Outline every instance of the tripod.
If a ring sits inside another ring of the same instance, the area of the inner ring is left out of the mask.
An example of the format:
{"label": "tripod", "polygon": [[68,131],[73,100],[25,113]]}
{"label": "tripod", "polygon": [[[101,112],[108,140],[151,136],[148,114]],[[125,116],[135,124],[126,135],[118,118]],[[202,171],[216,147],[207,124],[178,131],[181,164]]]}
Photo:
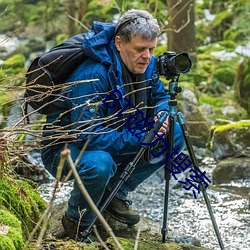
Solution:
{"label": "tripod", "polygon": [[[169,115],[168,113],[169,121],[169,131],[168,135],[166,139],[169,145],[169,150],[168,152],[170,156],[173,152],[174,138],[174,125],[176,116],[181,128],[187,148],[189,155],[194,166],[198,168],[198,163],[191,144],[188,131],[187,130],[183,114],[180,112],[177,113],[177,104],[176,95],[182,91],[181,87],[178,86],[178,81],[179,77],[176,79],[172,79],[169,83],[169,92],[170,96],[169,105]],[[173,159],[169,158],[165,165],[165,170],[164,174],[165,182],[165,189],[164,212],[163,218],[162,235],[162,242],[164,243],[166,242],[167,226],[168,205],[169,191],[169,184],[171,177],[171,163]],[[202,192],[213,226],[218,242],[220,246],[221,250],[225,250],[216,221],[210,204],[206,190],[202,182],[198,184]],[[197,173],[196,169],[193,170]]]}
{"label": "tripod", "polygon": [[[130,176],[134,170],[138,162],[155,137],[155,133],[157,133],[161,127],[168,114],[169,118],[169,132],[167,138],[166,138],[169,145],[169,149],[168,151],[171,155],[173,151],[174,139],[174,124],[176,116],[180,125],[192,163],[198,168],[198,163],[191,145],[187,129],[185,123],[183,115],[179,112],[176,111],[177,101],[175,98],[177,94],[181,92],[181,89],[178,85],[178,77],[177,80],[172,79],[169,84],[169,91],[170,95],[169,106],[169,114],[166,112],[162,112],[159,118],[155,123],[153,128],[149,132],[143,141],[140,149],[134,158],[126,167],[120,177],[119,181],[99,210],[101,213],[105,210],[112,200],[122,185]],[[167,227],[168,203],[169,187],[169,182],[171,178],[171,172],[166,170],[166,168],[171,169],[171,158],[166,162],[165,171],[165,189],[164,212],[163,218],[162,237],[162,242],[165,243],[166,241]],[[212,210],[204,185],[199,183],[201,190],[215,231],[221,250],[225,250]],[[84,231],[82,234],[83,241],[87,240],[88,236],[90,233],[97,219],[96,215],[93,220],[90,224]]]}

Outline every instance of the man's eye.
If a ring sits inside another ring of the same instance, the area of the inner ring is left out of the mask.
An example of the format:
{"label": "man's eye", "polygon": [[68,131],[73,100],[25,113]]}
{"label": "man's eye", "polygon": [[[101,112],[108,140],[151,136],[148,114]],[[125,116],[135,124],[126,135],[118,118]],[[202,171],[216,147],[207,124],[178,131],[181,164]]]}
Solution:
{"label": "man's eye", "polygon": [[136,51],[139,52],[143,52],[145,50],[142,48],[137,48]]}

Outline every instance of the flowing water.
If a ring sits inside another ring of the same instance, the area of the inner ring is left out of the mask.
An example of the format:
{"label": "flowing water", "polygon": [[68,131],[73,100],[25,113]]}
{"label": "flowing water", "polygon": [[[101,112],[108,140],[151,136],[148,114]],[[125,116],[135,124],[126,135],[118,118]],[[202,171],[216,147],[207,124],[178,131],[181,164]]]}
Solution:
{"label": "flowing water", "polygon": [[[250,188],[250,180],[239,181],[216,186],[210,185],[206,192],[208,195],[211,206],[226,250],[250,250],[250,202],[249,198]],[[202,246],[216,250],[220,250],[217,238],[214,232],[213,226],[201,192],[195,200],[191,191],[185,191],[182,187],[178,186],[176,181],[172,178],[170,182],[169,200],[168,207],[168,219],[167,223],[171,237],[182,240],[186,237],[195,238],[199,240]],[[161,228],[164,208],[165,181],[161,172],[158,172],[137,188],[136,192],[131,193],[129,198],[133,201],[133,208],[138,210],[141,216],[147,218]],[[72,186],[71,181],[59,189],[55,203],[68,200]],[[211,173],[216,164],[212,158],[205,158],[200,167],[202,170],[207,172],[206,176],[211,180]],[[50,198],[53,187],[53,182],[40,185],[40,190],[41,194],[47,202]]]}

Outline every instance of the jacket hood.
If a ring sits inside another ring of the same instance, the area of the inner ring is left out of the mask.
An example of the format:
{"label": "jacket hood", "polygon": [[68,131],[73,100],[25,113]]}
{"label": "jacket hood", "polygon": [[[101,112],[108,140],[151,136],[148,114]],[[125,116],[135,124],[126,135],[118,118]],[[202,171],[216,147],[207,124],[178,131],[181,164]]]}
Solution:
{"label": "jacket hood", "polygon": [[111,58],[113,55],[114,42],[113,40],[115,33],[115,24],[111,23],[107,23],[94,21],[91,30],[85,34],[85,35],[82,46],[85,51],[86,55],[93,59],[94,60],[108,65],[112,64],[112,60]]}

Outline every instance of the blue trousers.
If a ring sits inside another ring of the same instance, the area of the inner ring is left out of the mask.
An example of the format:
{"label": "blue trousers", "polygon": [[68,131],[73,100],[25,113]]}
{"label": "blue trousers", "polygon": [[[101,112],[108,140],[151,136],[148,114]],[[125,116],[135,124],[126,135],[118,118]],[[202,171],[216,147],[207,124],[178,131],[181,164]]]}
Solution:
{"label": "blue trousers", "polygon": [[[96,205],[100,203],[105,190],[112,190],[120,180],[120,176],[124,169],[130,161],[132,161],[135,155],[115,156],[101,150],[93,150],[89,151],[85,151],[82,155],[77,165],[77,171],[83,183]],[[133,191],[140,184],[153,174],[157,170],[164,166],[159,163],[150,163],[142,157],[139,161],[131,175],[125,183],[121,187],[116,196],[121,199],[125,200],[129,192]],[[93,221],[94,214],[83,196],[76,182],[74,182],[74,186],[68,203],[68,216],[77,222],[81,216],[81,212],[86,209],[85,213],[81,219],[81,226],[87,226]],[[51,147],[42,151],[42,159],[45,167],[55,178],[60,158],[60,153],[62,149],[55,150]],[[174,147],[176,150],[179,146],[179,152],[185,147],[185,143],[179,124],[175,123]],[[68,146],[71,152],[71,156],[74,162],[82,150],[73,143]],[[66,162],[63,171],[63,175],[67,175],[70,168]]]}

